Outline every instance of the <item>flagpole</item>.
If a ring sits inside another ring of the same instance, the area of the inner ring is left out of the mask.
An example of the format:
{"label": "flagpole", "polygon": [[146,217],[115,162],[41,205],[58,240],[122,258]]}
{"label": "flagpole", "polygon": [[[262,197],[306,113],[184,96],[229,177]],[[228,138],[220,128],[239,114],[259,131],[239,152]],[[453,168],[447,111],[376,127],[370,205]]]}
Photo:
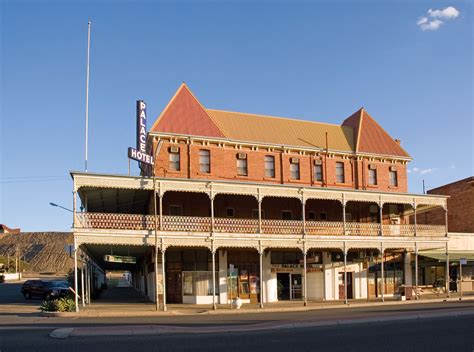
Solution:
{"label": "flagpole", "polygon": [[90,36],[91,26],[91,22],[89,19],[88,24],[88,36],[87,57],[87,63],[86,84],[86,99],[85,120],[85,172],[89,171],[88,170],[88,165],[87,167],[88,159],[88,119],[89,97],[89,72],[90,50]]}

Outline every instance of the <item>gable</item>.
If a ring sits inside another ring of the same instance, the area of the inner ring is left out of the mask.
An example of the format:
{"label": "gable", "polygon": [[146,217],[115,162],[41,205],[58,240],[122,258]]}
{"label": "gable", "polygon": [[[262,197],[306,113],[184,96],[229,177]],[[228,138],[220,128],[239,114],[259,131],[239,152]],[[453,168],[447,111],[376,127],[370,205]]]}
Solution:
{"label": "gable", "polygon": [[364,110],[362,109],[359,139],[357,145],[357,151],[360,152],[384,155],[391,155],[396,156],[409,157],[409,155],[386,131]]}
{"label": "gable", "polygon": [[177,91],[174,96],[163,111],[150,130],[150,132],[160,132],[198,136],[215,137],[225,137],[199,102],[194,96],[184,82]]}

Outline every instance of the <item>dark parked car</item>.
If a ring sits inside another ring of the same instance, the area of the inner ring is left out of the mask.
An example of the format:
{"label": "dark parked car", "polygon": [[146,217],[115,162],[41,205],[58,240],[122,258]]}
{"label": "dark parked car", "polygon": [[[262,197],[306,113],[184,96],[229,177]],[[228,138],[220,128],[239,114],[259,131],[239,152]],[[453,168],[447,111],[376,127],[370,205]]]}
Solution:
{"label": "dark parked car", "polygon": [[63,297],[70,291],[68,285],[63,282],[59,281],[28,280],[22,285],[21,291],[24,297],[28,299],[34,297],[40,297],[46,299],[50,299],[54,298]]}

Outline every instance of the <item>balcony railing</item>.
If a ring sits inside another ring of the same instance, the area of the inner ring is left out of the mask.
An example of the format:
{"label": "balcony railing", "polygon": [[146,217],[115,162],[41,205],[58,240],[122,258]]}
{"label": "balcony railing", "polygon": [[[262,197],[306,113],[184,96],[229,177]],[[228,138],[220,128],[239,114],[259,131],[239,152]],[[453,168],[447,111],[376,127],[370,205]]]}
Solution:
{"label": "balcony railing", "polygon": [[[74,228],[124,230],[155,230],[155,217],[151,215],[107,213],[76,213]],[[172,216],[162,216],[162,230],[173,232],[211,232],[212,222],[210,217]],[[259,221],[255,219],[227,218],[214,218],[214,232],[223,233],[259,234]],[[261,219],[261,226],[262,234],[281,235],[299,235],[303,233],[303,222],[299,220],[279,220]],[[339,236],[344,234],[344,222],[330,221],[305,221],[305,228],[306,236]],[[345,234],[349,236],[365,236],[372,237],[380,235],[380,224],[372,223],[346,222]],[[382,229],[382,236],[411,237],[415,235],[415,224],[393,225],[383,224]],[[445,225],[431,225],[419,224],[416,228],[417,236],[445,237]],[[159,225],[159,216],[156,221]]]}
{"label": "balcony railing", "polygon": [[378,236],[380,233],[380,224],[376,223],[366,223],[350,222],[346,222],[346,235],[357,236]]}
{"label": "balcony railing", "polygon": [[343,230],[343,222],[329,221],[306,221],[306,233],[309,235],[343,235],[344,231]]}

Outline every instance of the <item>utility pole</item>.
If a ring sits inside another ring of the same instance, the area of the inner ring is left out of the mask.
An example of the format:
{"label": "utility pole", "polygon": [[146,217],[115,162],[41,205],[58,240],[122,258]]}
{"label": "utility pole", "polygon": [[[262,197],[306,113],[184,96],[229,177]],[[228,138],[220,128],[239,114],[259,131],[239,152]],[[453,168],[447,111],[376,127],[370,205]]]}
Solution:
{"label": "utility pole", "polygon": [[89,99],[89,72],[90,50],[90,40],[91,26],[91,22],[89,19],[88,24],[88,36],[87,53],[87,57],[86,80],[86,96],[85,119],[85,172],[89,171],[88,170],[88,164],[87,166],[88,160],[88,121]]}

